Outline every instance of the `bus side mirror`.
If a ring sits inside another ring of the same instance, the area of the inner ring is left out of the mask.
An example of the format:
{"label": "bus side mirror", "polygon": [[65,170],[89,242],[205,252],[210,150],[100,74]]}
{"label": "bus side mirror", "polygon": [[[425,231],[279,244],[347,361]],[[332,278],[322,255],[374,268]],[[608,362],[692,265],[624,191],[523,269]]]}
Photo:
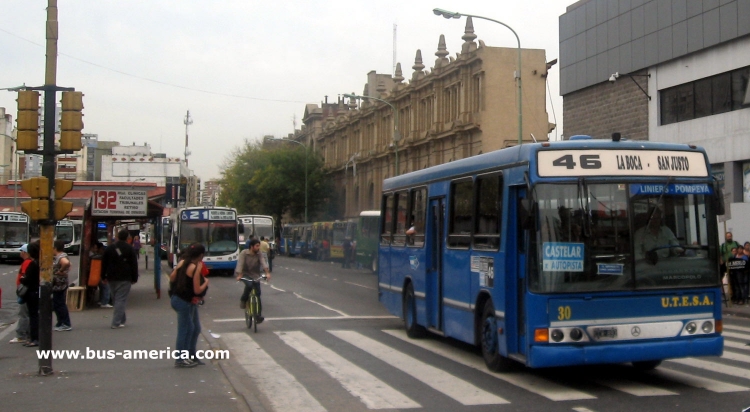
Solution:
{"label": "bus side mirror", "polygon": [[724,197],[722,189],[719,187],[719,183],[716,181],[714,181],[714,191],[715,195],[714,200],[714,206],[717,215],[725,215],[726,210],[725,209]]}
{"label": "bus side mirror", "polygon": [[238,222],[238,233],[243,234],[244,234],[244,225],[242,223]]}

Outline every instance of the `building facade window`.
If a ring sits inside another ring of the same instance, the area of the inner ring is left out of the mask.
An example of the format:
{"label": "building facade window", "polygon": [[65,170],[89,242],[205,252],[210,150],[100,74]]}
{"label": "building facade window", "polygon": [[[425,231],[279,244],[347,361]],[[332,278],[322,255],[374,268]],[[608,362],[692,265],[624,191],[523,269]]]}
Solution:
{"label": "building facade window", "polygon": [[661,125],[665,125],[728,112],[745,108],[750,108],[750,103],[747,98],[748,90],[748,79],[750,75],[750,66],[668,88],[660,91],[661,116]]}

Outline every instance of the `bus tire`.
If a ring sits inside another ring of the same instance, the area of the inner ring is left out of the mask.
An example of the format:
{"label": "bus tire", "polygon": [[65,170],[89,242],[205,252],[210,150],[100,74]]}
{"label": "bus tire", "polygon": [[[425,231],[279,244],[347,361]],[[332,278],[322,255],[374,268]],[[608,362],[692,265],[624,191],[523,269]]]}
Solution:
{"label": "bus tire", "polygon": [[486,301],[482,315],[480,341],[483,358],[488,369],[497,372],[509,371],[512,361],[502,356],[499,351],[499,341],[497,330],[497,324],[494,307],[491,301]]}
{"label": "bus tire", "polygon": [[632,362],[633,367],[637,370],[642,371],[649,371],[654,369],[659,366],[662,362],[662,360],[652,360],[650,361],[644,361]]}
{"label": "bus tire", "polygon": [[405,329],[408,337],[413,338],[420,338],[425,336],[426,332],[425,328],[417,324],[416,307],[416,301],[413,286],[410,282],[404,291],[402,307]]}

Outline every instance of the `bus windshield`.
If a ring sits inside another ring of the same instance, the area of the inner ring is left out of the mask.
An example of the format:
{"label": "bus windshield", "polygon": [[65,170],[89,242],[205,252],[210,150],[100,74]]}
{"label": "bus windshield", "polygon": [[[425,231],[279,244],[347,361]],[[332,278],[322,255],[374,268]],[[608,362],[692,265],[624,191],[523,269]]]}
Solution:
{"label": "bus windshield", "polygon": [[10,222],[0,226],[0,247],[12,247],[16,246],[19,247],[28,241],[28,222],[23,223],[19,222]]}
{"label": "bus windshield", "polygon": [[201,221],[197,222],[189,221],[183,221],[181,227],[179,236],[180,242],[179,246],[180,250],[184,250],[191,244],[196,242],[201,243],[206,247],[206,256],[217,256],[224,255],[235,252],[238,248],[236,222],[234,221]]}
{"label": "bus windshield", "polygon": [[68,226],[55,226],[55,235],[56,239],[68,243],[72,242],[74,238],[74,229],[72,225]]}
{"label": "bus windshield", "polygon": [[706,184],[678,184],[666,182],[649,184],[604,183],[587,184],[581,179],[577,184],[539,184],[535,189],[539,218],[536,235],[532,240],[532,269],[530,275],[531,291],[545,293],[584,292],[713,286],[718,286],[717,247],[716,228],[706,219],[712,187]]}

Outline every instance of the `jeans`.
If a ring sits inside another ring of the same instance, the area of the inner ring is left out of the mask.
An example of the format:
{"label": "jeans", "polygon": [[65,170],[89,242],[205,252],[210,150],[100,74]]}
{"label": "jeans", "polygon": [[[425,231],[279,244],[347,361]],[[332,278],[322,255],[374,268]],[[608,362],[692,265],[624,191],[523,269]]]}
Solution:
{"label": "jeans", "polygon": [[171,296],[171,306],[177,312],[178,322],[176,345],[176,350],[181,351],[188,351],[191,358],[195,358],[198,337],[201,331],[201,327],[198,314],[198,309],[197,305],[192,304],[180,298],[176,295]]}
{"label": "jeans", "polygon": [[255,292],[258,298],[259,315],[262,314],[262,309],[261,292],[260,281],[252,282],[252,287],[247,284],[249,283],[245,282],[245,287],[241,299],[242,302],[247,302],[249,298],[252,289],[255,289]]}
{"label": "jeans", "polygon": [[16,335],[18,339],[24,340],[28,340],[30,335],[30,331],[29,322],[30,324],[28,305],[25,303],[19,305],[19,314],[16,331]]}
{"label": "jeans", "polygon": [[57,319],[56,327],[65,326],[71,326],[71,322],[68,309],[66,302],[67,293],[67,289],[60,291],[53,291],[52,296],[53,309],[56,315]]}
{"label": "jeans", "polygon": [[111,326],[115,327],[126,323],[126,314],[125,312],[127,300],[131,287],[131,281],[109,281],[114,304],[114,309]]}
{"label": "jeans", "polygon": [[100,287],[100,305],[106,305],[110,303],[110,295],[111,295],[109,283],[106,283],[100,282],[99,289]]}
{"label": "jeans", "polygon": [[34,342],[38,342],[39,338],[39,297],[36,291],[33,292],[30,290],[25,297],[26,304],[28,309],[29,317],[29,340]]}

